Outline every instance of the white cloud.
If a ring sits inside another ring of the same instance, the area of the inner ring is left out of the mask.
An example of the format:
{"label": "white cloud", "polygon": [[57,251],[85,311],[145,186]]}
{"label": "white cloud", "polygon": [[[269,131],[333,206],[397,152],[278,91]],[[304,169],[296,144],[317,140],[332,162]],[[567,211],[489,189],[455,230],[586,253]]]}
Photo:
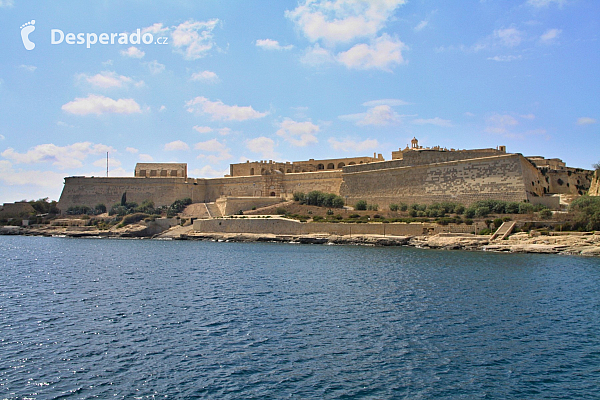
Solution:
{"label": "white cloud", "polygon": [[274,150],[275,143],[272,139],[267,137],[262,136],[252,139],[246,141],[246,146],[251,152],[255,153],[260,154],[262,159],[274,159],[278,157]]}
{"label": "white cloud", "polygon": [[129,114],[142,112],[141,111],[139,104],[132,99],[120,99],[116,100],[103,96],[90,94],[85,98],[77,98],[73,101],[67,103],[62,106],[62,110],[72,114],[81,115],[94,114],[99,115],[107,113]]}
{"label": "white cloud", "polygon": [[511,55],[507,55],[509,56],[499,56],[489,57],[486,59],[499,62],[508,62],[521,59],[522,58],[521,55],[517,56]]}
{"label": "white cloud", "polygon": [[402,54],[402,50],[408,49],[406,45],[396,38],[393,38],[384,33],[382,36],[375,39],[370,45],[364,44],[357,44],[347,51],[339,53],[336,57],[337,61],[349,68],[354,69],[378,69],[390,71],[393,66],[402,64],[404,61]]}
{"label": "white cloud", "polygon": [[597,123],[597,120],[589,117],[580,117],[582,118],[578,118],[577,123],[579,125],[589,125]]}
{"label": "white cloud", "polygon": [[418,32],[425,28],[428,24],[428,21],[424,20],[423,20],[416,26],[415,26],[414,30]]}
{"label": "white cloud", "polygon": [[27,65],[23,64],[18,67],[20,68],[30,72],[34,72],[37,68],[36,66],[32,65]]}
{"label": "white cloud", "polygon": [[278,41],[270,39],[260,39],[256,41],[256,46],[261,48],[265,50],[279,50],[277,51],[286,50],[290,50],[295,46],[291,45],[281,46]]}
{"label": "white cloud", "polygon": [[521,42],[523,33],[514,27],[496,30],[495,30],[493,34],[494,38],[498,39],[501,44],[508,47],[513,47],[518,46]]}
{"label": "white cloud", "polygon": [[139,59],[144,57],[145,56],[145,52],[141,50],[134,46],[130,46],[127,50],[122,50],[120,53],[122,56]]}
{"label": "white cloud", "polygon": [[519,124],[519,123],[513,116],[507,115],[494,114],[486,119],[487,126],[485,132],[496,134],[500,134],[505,135],[510,134],[509,129]]}
{"label": "white cloud", "polygon": [[209,127],[203,126],[194,126],[193,129],[200,133],[209,133],[213,131],[213,129]]}
{"label": "white cloud", "polygon": [[29,192],[32,186],[36,186],[44,188],[44,195],[48,196],[47,189],[54,189],[58,194],[63,186],[64,174],[51,171],[25,170],[15,169],[9,161],[4,160],[0,160],[0,181],[3,185],[10,186],[26,186]]}
{"label": "white cloud", "polygon": [[451,127],[452,125],[451,121],[449,120],[442,119],[438,117],[434,117],[436,118],[426,119],[416,119],[412,121],[413,124],[422,125],[433,125],[443,127]]}
{"label": "white cloud", "polygon": [[379,126],[384,125],[396,124],[401,122],[401,116],[397,113],[387,104],[382,104],[370,108],[364,113],[349,114],[338,117],[343,120],[354,121],[356,125],[360,126],[371,125]]}
{"label": "white cloud", "polygon": [[334,150],[340,150],[346,152],[359,152],[373,149],[379,146],[378,140],[374,139],[367,139],[361,142],[357,142],[351,139],[347,139],[340,141],[334,138],[330,138],[328,141],[331,146]]}
{"label": "white cloud", "polygon": [[0,0],[0,7],[7,7],[5,8],[13,7],[14,5],[14,1],[12,0]]}
{"label": "white cloud", "polygon": [[229,153],[230,149],[226,147],[226,145],[220,142],[216,139],[212,139],[204,142],[199,142],[194,145],[194,149],[199,150],[206,152],[217,153],[216,155],[212,154],[208,155],[200,154],[197,158],[201,159],[205,159],[211,163],[215,163],[232,158],[231,154]]}
{"label": "white cloud", "polygon": [[164,150],[167,151],[186,151],[190,149],[188,145],[184,142],[180,140],[176,140],[168,143],[164,145]]}
{"label": "white cloud", "polygon": [[566,0],[528,0],[527,3],[528,4],[534,7],[538,8],[547,7],[551,4],[556,3],[559,7],[563,7],[561,6],[566,3]]}
{"label": "white cloud", "polygon": [[199,169],[195,169],[191,171],[190,172],[192,176],[203,177],[221,177],[227,174],[229,174],[229,170],[224,170],[222,171],[214,169],[211,165],[207,165]]}
{"label": "white cloud", "polygon": [[142,35],[146,33],[152,33],[153,35],[162,34],[167,34],[169,30],[169,28],[168,27],[164,27],[162,23],[156,23],[148,27],[142,29],[141,34],[142,32]]}
{"label": "white cloud", "polygon": [[5,136],[1,134],[0,135],[0,140],[5,140]]}
{"label": "white cloud", "polygon": [[540,39],[542,43],[547,44],[552,44],[559,36],[562,32],[562,30],[558,29],[550,29],[545,32],[545,33],[541,35]]}
{"label": "white cloud", "polygon": [[147,154],[140,154],[139,156],[139,160],[142,162],[150,162],[154,161],[153,157],[151,155]]}
{"label": "white cloud", "polygon": [[333,63],[336,61],[332,53],[328,50],[323,48],[317,43],[315,45],[306,49],[304,53],[300,59],[301,62],[312,66],[316,66]]}
{"label": "white cloud", "polygon": [[224,136],[228,135],[233,131],[229,128],[225,127],[226,128],[220,128],[218,131],[220,135]]}
{"label": "white cloud", "polygon": [[5,158],[15,162],[24,164],[43,163],[49,162],[62,169],[77,168],[83,166],[82,162],[88,155],[101,154],[115,151],[112,147],[101,144],[94,144],[90,142],[79,142],[66,146],[57,146],[53,144],[44,144],[38,145],[30,149],[25,153],[18,153],[13,148],[9,148],[0,154]]}
{"label": "white cloud", "polygon": [[104,71],[100,73],[93,76],[90,76],[86,74],[80,74],[76,76],[80,80],[84,80],[93,86],[97,88],[107,89],[112,88],[121,88],[125,87],[131,83],[137,86],[143,85],[143,81],[136,82],[131,78],[121,75],[119,75],[115,72],[108,71]]}
{"label": "white cloud", "polygon": [[369,101],[362,103],[362,105],[368,107],[372,107],[381,105],[396,106],[411,105],[411,103],[398,99],[378,99],[380,100],[375,100]]}
{"label": "white cloud", "polygon": [[215,45],[212,32],[218,23],[218,18],[203,22],[191,19],[181,24],[173,27],[171,34],[173,46],[183,55],[185,59],[191,60],[195,60],[205,56]]}
{"label": "white cloud", "polygon": [[290,119],[286,119],[279,124],[280,128],[276,133],[276,134],[295,146],[303,147],[309,144],[318,143],[318,141],[315,134],[319,132],[320,127],[310,122],[297,122]]}
{"label": "white cloud", "polygon": [[190,79],[190,80],[195,81],[199,81],[209,83],[217,83],[220,81],[219,78],[215,72],[205,70],[205,71],[193,73]]}
{"label": "white cloud", "polygon": [[533,114],[528,114],[524,115],[520,115],[521,118],[524,119],[533,120],[535,119],[535,115]]}
{"label": "white cloud", "polygon": [[153,61],[146,63],[147,66],[151,73],[155,75],[160,73],[164,71],[165,69],[165,65],[158,62],[157,60],[153,60]]}
{"label": "white cloud", "polygon": [[133,154],[137,154],[139,151],[138,149],[130,147],[127,147],[125,150],[125,151]]}
{"label": "white cloud", "polygon": [[167,107],[165,105],[161,105],[158,111],[161,112],[162,112],[166,111]]}
{"label": "white cloud", "polygon": [[202,113],[209,114],[213,120],[230,120],[241,121],[261,118],[267,116],[268,112],[261,113],[255,110],[250,106],[230,106],[225,104],[219,100],[213,102],[204,97],[196,97],[186,103],[187,111],[191,113]]}
{"label": "white cloud", "polygon": [[404,4],[407,0],[387,0],[383,1],[361,0],[306,0],[293,10],[285,12],[285,16],[294,22],[298,29],[312,42],[323,41],[328,47],[336,44],[349,42],[360,37],[371,37],[376,35],[378,31],[385,27],[386,22],[392,17],[397,7]]}

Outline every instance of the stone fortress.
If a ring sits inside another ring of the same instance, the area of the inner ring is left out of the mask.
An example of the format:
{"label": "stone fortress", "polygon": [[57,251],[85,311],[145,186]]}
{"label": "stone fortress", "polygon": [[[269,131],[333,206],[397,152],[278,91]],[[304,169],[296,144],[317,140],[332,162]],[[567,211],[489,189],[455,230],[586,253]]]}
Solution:
{"label": "stone fortress", "polygon": [[420,146],[416,137],[408,147],[392,152],[392,159],[386,161],[380,153],[370,157],[361,157],[291,162],[260,161],[231,164],[229,174],[221,178],[192,178],[187,176],[187,163],[137,163],[134,177],[67,177],[58,205],[64,212],[71,206],[84,205],[92,207],[99,203],[110,206],[121,201],[124,192],[128,201],[141,203],[146,200],[152,200],[156,206],[169,205],[177,199],[191,198],[193,203],[205,203],[209,216],[227,215],[238,211],[269,205],[292,198],[294,192],[307,192],[315,190],[341,195],[349,206],[362,199],[383,209],[394,203],[416,203],[427,204],[444,201],[461,203],[467,206],[478,200],[491,199],[542,204],[556,209],[589,190],[594,177],[594,171],[568,167],[559,159],[546,159],[540,156],[526,157],[518,153],[507,153],[505,146],[487,149],[457,150],[438,147],[426,148]]}

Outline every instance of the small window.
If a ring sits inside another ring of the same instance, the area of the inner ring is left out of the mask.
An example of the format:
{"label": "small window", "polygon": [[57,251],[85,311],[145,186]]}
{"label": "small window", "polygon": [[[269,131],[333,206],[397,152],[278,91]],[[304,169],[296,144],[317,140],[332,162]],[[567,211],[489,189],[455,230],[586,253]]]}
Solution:
{"label": "small window", "polygon": [[150,172],[150,176],[153,177],[157,176],[157,170],[151,170]]}
{"label": "small window", "polygon": [[161,177],[167,177],[168,173],[167,170],[161,170],[160,173]]}
{"label": "small window", "polygon": [[139,170],[139,176],[142,177],[146,177],[146,170]]}
{"label": "small window", "polygon": [[171,170],[170,175],[172,177],[176,177],[178,176],[177,171],[178,170]]}
{"label": "small window", "polygon": [[327,167],[327,169],[335,169],[335,167],[333,163],[329,163]]}

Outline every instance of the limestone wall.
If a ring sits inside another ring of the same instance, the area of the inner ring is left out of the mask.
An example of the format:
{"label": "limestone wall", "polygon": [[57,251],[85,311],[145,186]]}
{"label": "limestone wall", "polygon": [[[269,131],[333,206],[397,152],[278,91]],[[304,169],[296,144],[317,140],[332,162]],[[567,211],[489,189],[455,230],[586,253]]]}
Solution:
{"label": "limestone wall", "polygon": [[457,225],[453,224],[444,226],[430,223],[395,223],[385,224],[381,223],[359,224],[331,223],[302,223],[297,221],[278,218],[225,218],[227,219],[195,220],[193,224],[193,230],[197,232],[210,233],[242,233],[288,235],[322,234],[339,235],[380,235],[409,236],[435,234],[445,232],[452,232],[469,233],[481,230],[485,225]]}
{"label": "limestone wall", "polygon": [[582,195],[589,190],[593,180],[593,171],[573,168],[566,168],[559,170],[553,170],[541,169],[542,173],[548,181],[550,193],[565,194]]}
{"label": "limestone wall", "polygon": [[174,177],[187,178],[187,163],[137,163],[134,172],[134,177],[144,177],[161,178]]}
{"label": "limestone wall", "polygon": [[113,204],[121,202],[122,194],[126,193],[127,201],[140,203],[146,200],[152,200],[156,206],[169,205],[178,199],[189,197],[194,202],[203,202],[205,197],[205,186],[203,180],[190,180],[186,181],[185,178],[165,178],[161,179],[139,178],[101,178],[67,177],[58,205],[59,209],[66,211],[70,206],[85,205],[92,207],[99,203],[104,203],[109,209]]}
{"label": "limestone wall", "polygon": [[[453,201],[468,205],[476,201],[490,198],[508,201],[524,201],[528,199],[527,188],[523,176],[524,170],[529,174],[528,179],[536,173],[535,168],[517,153],[492,157],[411,167],[386,168],[378,170],[344,173],[340,194],[346,198],[348,203],[352,204],[362,199],[386,208],[392,203],[416,203],[427,204],[443,201]],[[387,166],[390,162],[383,162],[380,166]],[[523,167],[525,161],[531,168]],[[377,165],[371,164],[366,167]]]}
{"label": "limestone wall", "polygon": [[433,224],[423,224],[419,223],[405,224],[400,223],[388,224],[347,224],[325,223],[303,223],[291,220],[275,218],[253,218],[247,219],[235,218],[232,219],[195,220],[193,226],[194,231],[201,232],[236,233],[272,234],[279,235],[295,235],[314,234],[318,233],[343,235],[362,234],[382,234],[402,236],[405,235],[420,235],[428,233],[428,228],[433,228]]}
{"label": "limestone wall", "polygon": [[600,196],[600,171],[596,170],[594,173],[589,191],[589,195],[594,196]]}
{"label": "limestone wall", "polygon": [[276,204],[282,201],[280,197],[236,197],[228,198],[223,198],[217,199],[216,203],[222,215],[232,215],[241,210],[243,211],[250,210],[254,207],[258,208]]}
{"label": "limestone wall", "polygon": [[29,203],[25,202],[18,202],[14,203],[4,203],[0,208],[0,218],[7,218],[14,217],[23,216],[27,214],[35,213],[35,209]]}

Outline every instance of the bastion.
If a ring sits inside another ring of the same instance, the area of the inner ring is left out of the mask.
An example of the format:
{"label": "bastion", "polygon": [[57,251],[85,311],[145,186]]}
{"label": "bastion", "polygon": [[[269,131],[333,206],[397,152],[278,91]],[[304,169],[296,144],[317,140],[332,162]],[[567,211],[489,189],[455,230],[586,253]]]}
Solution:
{"label": "bastion", "polygon": [[505,146],[495,148],[462,150],[437,147],[427,148],[420,146],[416,137],[408,147],[392,152],[392,159],[386,161],[380,153],[372,156],[286,162],[269,160],[231,164],[229,174],[221,178],[192,178],[187,175],[187,165],[183,163],[138,163],[133,177],[67,177],[58,205],[62,212],[73,206],[94,206],[102,202],[108,207],[121,201],[124,193],[128,202],[152,201],[157,206],[169,205],[178,199],[189,198],[195,203],[206,203],[208,214],[227,214],[290,199],[295,192],[307,192],[317,190],[342,196],[349,206],[360,200],[386,208],[393,203],[414,203],[429,204],[442,201],[452,201],[467,206],[479,200],[491,199],[542,204],[558,210],[562,202],[588,192],[598,195],[598,178],[593,171],[568,167],[559,159],[546,159],[540,156],[526,157],[518,153],[507,153]]}

